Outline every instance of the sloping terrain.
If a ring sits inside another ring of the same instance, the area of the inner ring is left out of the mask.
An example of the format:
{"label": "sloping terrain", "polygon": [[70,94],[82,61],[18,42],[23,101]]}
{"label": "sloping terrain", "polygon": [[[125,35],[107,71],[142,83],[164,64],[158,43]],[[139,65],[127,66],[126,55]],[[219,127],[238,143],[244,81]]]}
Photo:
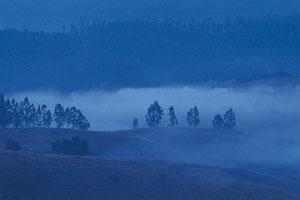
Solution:
{"label": "sloping terrain", "polygon": [[300,199],[294,195],[266,186],[252,184],[237,177],[256,176],[259,178],[264,176],[244,171],[240,171],[228,170],[220,168],[210,167],[188,164],[146,160],[145,159],[135,160],[125,159],[121,160],[105,159],[94,157],[83,157],[65,156],[47,155],[19,152],[20,153],[6,152],[0,152],[0,199],[4,199],[8,200],[13,199],[41,199],[45,200],[50,199],[87,199],[91,200],[96,199],[129,199],[133,200],[148,199],[208,199],[246,199],[264,200],[289,199]]}
{"label": "sloping terrain", "polygon": [[0,148],[4,148],[6,141],[11,139],[16,140],[21,144],[22,151],[28,151],[38,153],[51,153],[51,143],[57,140],[68,139],[74,136],[78,136],[82,139],[86,139],[89,141],[90,151],[91,155],[112,156],[126,156],[135,157],[139,156],[146,157],[161,157],[163,152],[171,151],[172,147],[184,149],[188,148],[193,149],[201,146],[201,144],[208,144],[220,141],[234,142],[237,141],[240,136],[236,133],[231,133],[221,132],[211,129],[185,128],[162,128],[140,129],[117,131],[111,131],[107,132],[101,131],[81,131],[69,129],[55,129],[34,128],[30,129],[12,129],[0,130]]}
{"label": "sloping terrain", "polygon": [[[278,152],[291,158],[292,153],[287,155],[299,145],[299,141],[294,139],[293,141],[260,136],[249,135],[238,132],[224,132],[211,129],[189,128],[165,128],[139,129],[109,132],[91,131],[80,131],[68,129],[50,129],[36,128],[34,129],[8,129],[0,131],[0,199],[100,199],[162,199],[297,199],[300,194],[300,179],[299,166],[296,161],[287,163]],[[89,143],[90,156],[84,157],[55,155],[51,150],[51,143],[57,140],[68,139],[74,136],[78,136],[82,139],[87,139]],[[15,152],[3,151],[7,140],[17,140],[21,146],[21,152]]]}

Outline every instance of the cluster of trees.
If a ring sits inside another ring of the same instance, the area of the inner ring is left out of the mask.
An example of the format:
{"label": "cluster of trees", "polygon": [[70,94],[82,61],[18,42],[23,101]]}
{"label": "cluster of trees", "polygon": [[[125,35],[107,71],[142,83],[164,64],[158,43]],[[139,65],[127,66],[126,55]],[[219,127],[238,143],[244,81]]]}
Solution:
{"label": "cluster of trees", "polygon": [[[213,128],[218,129],[229,130],[227,131],[233,130],[236,126],[236,122],[235,113],[234,113],[232,108],[230,108],[223,116],[223,117],[219,114],[216,115],[213,120],[212,125],[213,123]],[[164,113],[163,108],[159,105],[158,101],[155,101],[154,103],[149,106],[147,113],[145,116],[146,120],[146,125],[149,127],[157,127],[161,125],[161,121],[163,117]],[[200,123],[200,114],[198,109],[196,105],[195,107],[190,109],[187,113],[186,120],[188,125],[192,127],[197,127]],[[169,113],[168,114],[169,118],[169,122],[168,126],[170,127],[174,127],[178,125],[178,120],[176,116],[175,110],[173,106],[172,105],[169,109]],[[138,127],[138,118],[134,118],[133,123],[133,127],[136,128]]]}
{"label": "cluster of trees", "polygon": [[50,128],[54,119],[57,128],[62,128],[64,127],[76,129],[85,130],[89,129],[90,125],[88,121],[81,111],[75,107],[68,108],[64,109],[60,104],[56,104],[53,115],[46,105],[40,105],[36,108],[34,104],[30,102],[28,97],[25,97],[24,100],[19,103],[15,101],[15,99],[10,100],[9,98],[5,99],[4,95],[0,93],[0,128],[20,128],[41,127]]}
{"label": "cluster of trees", "polygon": [[51,143],[52,152],[59,154],[66,155],[88,155],[89,151],[89,147],[88,140],[83,140],[81,141],[79,137],[75,136],[70,140],[66,139],[61,140],[63,141],[58,140],[55,142]]}
{"label": "cluster of trees", "polygon": [[237,126],[236,125],[235,113],[234,113],[232,108],[230,108],[223,116],[223,117],[219,114],[215,115],[213,122],[213,127],[216,129],[232,130],[233,129]]}
{"label": "cluster of trees", "polygon": [[82,113],[80,110],[75,107],[70,107],[72,108],[67,107],[65,110],[61,104],[57,104],[55,107],[54,116],[54,120],[56,123],[57,128],[61,128],[65,127],[75,129],[83,130],[87,130],[90,128],[90,124],[87,119]]}
{"label": "cluster of trees", "polygon": [[13,151],[20,151],[21,149],[21,147],[18,141],[14,140],[8,140],[6,143],[5,148],[6,150]]}
{"label": "cluster of trees", "polygon": [[[226,19],[222,22],[215,22],[208,19],[199,21],[193,20],[188,22],[177,20],[130,21],[110,22],[98,22],[87,24],[80,24],[69,27],[67,31],[60,33],[51,33],[30,31],[8,30],[0,30],[0,63],[3,75],[0,81],[3,90],[8,91],[22,90],[37,85],[46,88],[50,86],[55,87],[60,90],[71,90],[75,87],[81,89],[98,87],[99,85],[107,87],[139,87],[163,85],[175,83],[180,84],[194,84],[210,80],[230,80],[234,79],[245,80],[256,74],[284,70],[296,74],[298,70],[300,47],[300,15],[291,16],[272,16],[260,18],[247,18],[239,17]],[[72,66],[72,73],[69,73],[69,66]],[[14,83],[17,78],[18,82],[18,88]],[[33,72],[41,75],[36,77]],[[52,73],[56,76],[46,76]],[[83,71],[86,76],[82,76]],[[24,77],[28,77],[25,81]]]}

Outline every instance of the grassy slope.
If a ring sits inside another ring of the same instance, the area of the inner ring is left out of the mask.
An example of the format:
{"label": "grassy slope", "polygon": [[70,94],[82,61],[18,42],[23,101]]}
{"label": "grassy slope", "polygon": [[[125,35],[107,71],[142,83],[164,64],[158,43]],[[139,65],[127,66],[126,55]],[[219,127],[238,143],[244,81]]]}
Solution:
{"label": "grassy slope", "polygon": [[16,140],[22,145],[22,151],[38,152],[43,153],[51,153],[51,142],[74,136],[78,136],[83,139],[88,139],[92,156],[93,155],[110,155],[122,156],[122,152],[126,156],[135,156],[137,152],[148,154],[147,148],[156,144],[153,143],[171,142],[175,145],[179,143],[188,146],[192,143],[198,145],[198,142],[207,143],[216,139],[227,140],[236,140],[235,136],[231,135],[227,135],[211,129],[183,128],[176,128],[140,129],[108,132],[100,131],[80,131],[68,129],[52,129],[37,128],[33,129],[12,129],[0,130],[0,149],[4,147],[7,140],[12,139]]}
{"label": "grassy slope", "polygon": [[[175,128],[177,129],[162,128],[158,129],[143,129],[109,132],[84,132],[62,129],[9,129],[0,131],[0,152],[8,139],[14,139],[20,142],[22,149],[21,153],[5,152],[0,153],[0,195],[0,199],[33,199],[75,199],[96,199],[100,196],[106,199],[198,199],[203,196],[208,199],[298,199],[286,194],[300,195],[300,178],[298,173],[279,170],[271,172],[263,166],[264,172],[235,169],[226,169],[187,164],[146,160],[142,158],[174,160],[172,155],[178,156],[177,153],[184,152],[184,156],[207,145],[225,144],[235,145],[242,139],[250,136],[224,133],[209,129]],[[51,155],[45,155],[51,153],[50,143],[58,139],[69,138],[76,135],[89,140],[91,155],[100,157],[75,157]],[[224,151],[225,146],[215,153]],[[175,153],[173,149],[181,149]],[[39,152],[43,154],[35,154],[31,152]],[[112,157],[117,158],[112,161]],[[125,157],[133,158],[129,160]],[[102,159],[107,157],[111,159]]]}
{"label": "grassy slope", "polygon": [[178,163],[146,160],[115,160],[103,159],[95,157],[80,157],[48,155],[19,152],[20,153],[8,152],[0,152],[0,199],[41,199],[45,200],[50,199],[87,199],[91,200],[96,199],[129,199],[133,200],[148,199],[214,199],[263,199],[265,200],[270,199],[274,200],[279,199],[300,199],[296,197],[280,191],[267,187],[251,184],[238,179],[234,178],[234,171],[229,171],[225,169]]}

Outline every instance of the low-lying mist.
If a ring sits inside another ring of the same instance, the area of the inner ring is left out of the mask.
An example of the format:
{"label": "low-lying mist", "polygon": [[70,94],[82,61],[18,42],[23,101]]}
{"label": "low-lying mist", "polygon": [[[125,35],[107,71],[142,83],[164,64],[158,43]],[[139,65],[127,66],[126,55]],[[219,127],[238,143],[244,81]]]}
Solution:
{"label": "low-lying mist", "polygon": [[300,115],[300,87],[288,87],[276,88],[264,86],[257,87],[237,88],[221,88],[199,87],[171,87],[155,88],[125,89],[109,92],[99,90],[99,91],[76,92],[69,94],[63,94],[51,91],[36,92],[28,91],[9,95],[9,97],[14,97],[18,100],[22,100],[26,95],[35,104],[48,104],[53,111],[55,103],[61,103],[64,107],[75,106],[83,111],[91,123],[91,130],[111,130],[128,129],[132,127],[132,121],[134,117],[138,118],[140,127],[145,127],[145,115],[150,104],[157,100],[164,110],[165,115],[163,116],[162,126],[167,126],[168,122],[168,108],[174,105],[176,114],[179,120],[179,126],[188,126],[185,119],[187,111],[192,107],[197,106],[199,110],[201,119],[200,127],[212,127],[212,120],[215,114],[219,113],[223,115],[229,108],[233,108],[236,114],[237,122],[237,129],[248,132],[266,131],[271,132],[285,131],[297,133],[299,129]]}
{"label": "low-lying mist", "polygon": [[[138,117],[140,129],[145,127],[145,116],[148,106],[157,100],[164,110],[162,125],[165,128],[168,124],[168,108],[173,105],[181,127],[187,127],[186,118],[187,111],[196,105],[199,109],[201,121],[199,129],[187,129],[183,128],[175,129],[162,129],[146,130],[141,134],[132,137],[139,142],[131,144],[126,142],[112,147],[108,146],[104,152],[96,149],[102,144],[113,143],[113,141],[107,142],[105,138],[96,142],[91,139],[91,144],[94,149],[94,154],[113,156],[137,156],[159,159],[201,163],[210,165],[232,167],[236,164],[263,163],[290,164],[294,166],[299,166],[300,160],[300,129],[299,125],[300,119],[300,88],[296,86],[282,87],[259,86],[245,87],[211,88],[213,87],[171,87],[155,88],[125,89],[110,92],[100,91],[75,92],[70,94],[63,94],[51,91],[38,92],[34,91],[8,95],[20,101],[26,96],[36,105],[41,104],[48,104],[53,111],[55,103],[61,103],[64,107],[75,106],[83,111],[91,123],[91,129],[109,131],[127,129],[131,129],[133,118]],[[212,122],[214,115],[219,113],[223,115],[231,107],[236,114],[237,130],[244,134],[233,136],[224,132],[224,136],[204,131],[212,127]],[[200,137],[199,133],[209,133]]]}

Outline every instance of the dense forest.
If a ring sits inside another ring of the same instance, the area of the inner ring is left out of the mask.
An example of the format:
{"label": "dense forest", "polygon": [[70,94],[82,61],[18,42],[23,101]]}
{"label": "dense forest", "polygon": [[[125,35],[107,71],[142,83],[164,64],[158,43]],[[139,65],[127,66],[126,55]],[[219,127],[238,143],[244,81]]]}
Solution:
{"label": "dense forest", "polygon": [[200,21],[192,20],[188,22],[177,20],[130,21],[82,23],[65,28],[60,32],[51,33],[9,29],[0,31],[0,70],[2,77],[0,82],[3,92],[27,89],[36,89],[51,88],[59,90],[68,91],[101,88],[142,87],[169,85],[195,84],[212,81],[236,80],[240,81],[247,80],[259,74],[268,74],[283,70],[291,74],[298,74],[298,69],[300,46],[300,15],[291,16],[269,16],[261,18],[227,18],[220,24],[208,19]]}

